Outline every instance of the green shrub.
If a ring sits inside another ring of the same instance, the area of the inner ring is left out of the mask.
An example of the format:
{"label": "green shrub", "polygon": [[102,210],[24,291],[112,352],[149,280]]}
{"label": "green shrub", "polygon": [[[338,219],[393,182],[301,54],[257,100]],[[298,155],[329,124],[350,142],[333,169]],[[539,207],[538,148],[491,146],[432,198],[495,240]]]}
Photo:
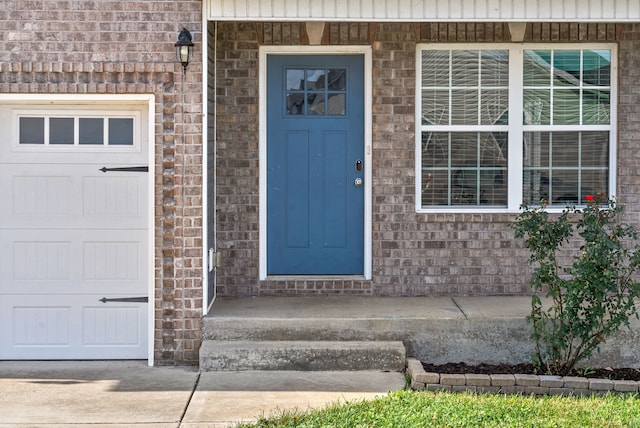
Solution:
{"label": "green shrub", "polygon": [[[534,363],[546,374],[566,375],[579,362],[591,357],[608,338],[623,326],[628,326],[630,317],[639,317],[634,300],[640,295],[640,287],[636,274],[640,265],[640,247],[637,243],[637,234],[633,227],[622,222],[623,208],[599,194],[596,198],[588,195],[586,208],[567,207],[560,215],[548,214],[545,204],[532,208],[524,206],[513,227],[517,238],[524,238],[530,253],[530,261],[534,267],[531,283],[533,292],[531,313],[528,318],[533,328],[532,338],[535,342]],[[551,305],[544,305],[539,296],[545,292]],[[574,251],[571,257],[563,257],[578,246],[580,251]]]}

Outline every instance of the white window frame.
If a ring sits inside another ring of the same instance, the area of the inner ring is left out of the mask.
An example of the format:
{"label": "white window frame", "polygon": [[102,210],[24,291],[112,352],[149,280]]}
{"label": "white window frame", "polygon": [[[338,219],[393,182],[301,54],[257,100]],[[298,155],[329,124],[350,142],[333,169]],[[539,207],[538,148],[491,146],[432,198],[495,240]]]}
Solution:
{"label": "white window frame", "polygon": [[[578,126],[542,125],[523,125],[523,92],[524,84],[523,71],[524,51],[529,49],[544,50],[560,50],[564,49],[579,50],[589,50],[606,49],[611,51],[610,112],[610,125],[579,125],[579,131],[608,130],[610,135],[609,156],[609,173],[608,196],[614,199],[616,190],[617,102],[617,80],[618,68],[617,45],[609,43],[572,43],[542,44],[538,43],[522,44],[507,43],[489,44],[474,43],[468,44],[441,44],[430,43],[416,45],[416,63],[415,120],[416,124],[415,141],[415,201],[417,213],[519,213],[523,198],[523,133],[529,131],[575,131]],[[509,50],[509,110],[507,176],[507,205],[503,207],[468,205],[470,206],[422,206],[422,155],[421,144],[423,131],[448,132],[460,130],[477,131],[487,130],[488,126],[422,126],[422,55],[423,50]],[[551,212],[561,212],[565,207],[554,206],[547,209]]]}

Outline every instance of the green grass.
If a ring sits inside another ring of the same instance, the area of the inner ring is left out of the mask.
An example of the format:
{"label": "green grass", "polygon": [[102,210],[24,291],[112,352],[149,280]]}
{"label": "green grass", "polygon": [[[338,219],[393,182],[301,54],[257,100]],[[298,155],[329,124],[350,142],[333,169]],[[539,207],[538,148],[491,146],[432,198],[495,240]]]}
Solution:
{"label": "green grass", "polygon": [[273,417],[260,419],[256,423],[239,425],[244,428],[293,427],[403,427],[536,427],[640,427],[640,396],[636,394],[582,397],[562,396],[535,396],[433,392],[418,392],[405,390],[391,393],[386,397],[371,401],[353,402],[307,413],[293,412],[283,413]]}

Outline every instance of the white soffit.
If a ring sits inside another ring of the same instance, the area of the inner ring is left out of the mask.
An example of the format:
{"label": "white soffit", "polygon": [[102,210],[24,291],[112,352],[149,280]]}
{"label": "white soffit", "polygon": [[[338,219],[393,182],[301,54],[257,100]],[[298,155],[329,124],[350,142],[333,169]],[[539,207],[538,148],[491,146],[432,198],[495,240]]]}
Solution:
{"label": "white soffit", "polygon": [[580,22],[596,21],[601,22],[627,22],[640,21],[640,0],[206,0],[207,16],[209,20],[294,21],[482,21],[505,22],[524,21],[565,22],[569,21]]}

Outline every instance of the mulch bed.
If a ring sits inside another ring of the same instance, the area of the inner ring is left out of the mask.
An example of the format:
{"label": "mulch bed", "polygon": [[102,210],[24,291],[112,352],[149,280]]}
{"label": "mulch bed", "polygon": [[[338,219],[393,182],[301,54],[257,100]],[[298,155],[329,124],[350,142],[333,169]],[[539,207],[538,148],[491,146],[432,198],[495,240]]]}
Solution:
{"label": "mulch bed", "polygon": [[[425,371],[430,372],[444,374],[533,374],[539,375],[544,373],[536,372],[534,364],[522,364],[512,365],[504,364],[496,365],[488,364],[468,365],[464,363],[450,363],[438,365],[430,364],[422,362]],[[616,380],[621,380],[640,381],[640,369],[632,368],[608,368],[593,368],[576,369],[568,375],[572,376]]]}

